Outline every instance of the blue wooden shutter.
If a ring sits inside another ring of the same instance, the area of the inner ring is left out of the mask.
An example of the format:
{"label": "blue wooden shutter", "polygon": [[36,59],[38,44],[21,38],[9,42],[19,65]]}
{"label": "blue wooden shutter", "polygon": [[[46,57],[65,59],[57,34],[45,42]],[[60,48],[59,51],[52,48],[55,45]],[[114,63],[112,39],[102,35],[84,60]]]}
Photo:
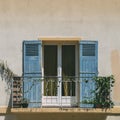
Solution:
{"label": "blue wooden shutter", "polygon": [[30,99],[29,100],[29,107],[40,107],[41,105],[41,78],[42,74],[41,69],[41,59],[42,45],[41,41],[36,41],[37,40],[33,41],[24,41],[23,44],[23,81],[24,79],[23,86],[23,94],[24,98]]}
{"label": "blue wooden shutter", "polygon": [[79,49],[80,51],[79,50],[80,56],[79,54],[80,58],[80,107],[93,107],[93,104],[90,104],[90,102],[93,98],[94,96],[92,92],[94,90],[95,86],[93,81],[93,77],[96,76],[97,76],[98,72],[98,42],[96,41],[80,41]]}

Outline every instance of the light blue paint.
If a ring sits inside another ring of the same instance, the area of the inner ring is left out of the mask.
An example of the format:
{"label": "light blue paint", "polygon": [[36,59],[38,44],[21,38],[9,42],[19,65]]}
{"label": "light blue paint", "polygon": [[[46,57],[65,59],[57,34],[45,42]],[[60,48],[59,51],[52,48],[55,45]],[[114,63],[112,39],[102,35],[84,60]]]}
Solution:
{"label": "light blue paint", "polygon": [[80,63],[80,68],[79,66],[80,70],[80,107],[93,107],[93,104],[83,104],[82,102],[86,100],[88,101],[92,100],[94,96],[93,93],[90,93],[94,90],[95,86],[94,83],[92,79],[95,75],[96,77],[98,73],[98,42],[96,41],[80,41],[79,48],[79,53],[80,59],[79,57]]}
{"label": "light blue paint", "polygon": [[41,105],[41,78],[42,74],[41,69],[41,58],[42,46],[42,42],[40,41],[34,40],[36,41],[23,41],[23,77],[24,81],[23,86],[23,93],[24,98],[30,99],[29,100],[29,107],[40,107]]}

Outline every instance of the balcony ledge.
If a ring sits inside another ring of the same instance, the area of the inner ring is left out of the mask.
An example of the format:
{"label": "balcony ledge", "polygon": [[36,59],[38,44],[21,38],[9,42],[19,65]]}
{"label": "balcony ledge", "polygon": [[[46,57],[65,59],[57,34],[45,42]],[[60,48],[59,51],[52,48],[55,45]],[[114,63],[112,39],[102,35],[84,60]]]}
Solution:
{"label": "balcony ledge", "polygon": [[0,114],[14,113],[18,114],[16,113],[89,113],[104,114],[120,114],[120,107],[113,107],[115,108],[107,109],[108,110],[102,109],[100,109],[96,108],[98,109],[92,108],[89,109],[85,108],[0,108]]}
{"label": "balcony ledge", "polygon": [[91,109],[83,108],[85,109],[81,108],[12,108],[11,111],[13,113],[25,112],[23,113],[27,112],[38,113],[100,113],[115,114],[120,114],[120,107],[113,107],[115,108],[107,109],[108,110],[102,109],[97,109],[93,108]]}

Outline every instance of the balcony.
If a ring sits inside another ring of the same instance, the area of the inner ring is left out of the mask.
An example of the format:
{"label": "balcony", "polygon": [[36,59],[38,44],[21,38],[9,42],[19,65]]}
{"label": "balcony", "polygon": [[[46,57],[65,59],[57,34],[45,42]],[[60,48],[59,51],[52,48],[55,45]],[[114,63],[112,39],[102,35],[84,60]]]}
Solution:
{"label": "balcony", "polygon": [[[47,77],[20,77],[14,78],[14,80],[12,86],[13,86],[12,93],[12,108],[0,108],[0,114],[3,115],[11,115],[11,116],[21,120],[27,119],[31,120],[35,118],[38,119],[43,119],[48,120],[49,118],[52,119],[57,119],[55,118],[64,119],[71,119],[74,117],[75,120],[81,118],[84,120],[88,120],[90,119],[95,120],[99,118],[99,120],[103,119],[104,120],[109,120],[109,117],[113,116],[118,116],[120,113],[120,108],[116,107],[109,109],[94,108],[94,102],[92,102],[92,101],[95,96],[92,91],[95,89],[95,83],[92,78],[93,77],[84,77],[82,78],[70,76],[68,77],[56,77],[51,76]],[[27,108],[24,108],[21,106],[22,98],[26,98],[29,99],[29,104]]]}
{"label": "balcony", "polygon": [[[78,77],[69,76],[67,77],[57,77],[53,76],[41,77],[19,77],[19,79],[15,78],[13,82],[12,97],[12,107],[15,108],[19,108],[23,107],[21,105],[23,98],[27,101],[29,109],[30,108],[85,108],[90,109],[96,107],[94,102],[95,97],[95,93],[92,91],[95,91],[96,87],[95,86],[95,82],[92,77],[85,77],[85,74],[81,79]],[[107,98],[110,98],[110,94],[109,95],[108,93]],[[109,104],[109,108],[111,107]]]}

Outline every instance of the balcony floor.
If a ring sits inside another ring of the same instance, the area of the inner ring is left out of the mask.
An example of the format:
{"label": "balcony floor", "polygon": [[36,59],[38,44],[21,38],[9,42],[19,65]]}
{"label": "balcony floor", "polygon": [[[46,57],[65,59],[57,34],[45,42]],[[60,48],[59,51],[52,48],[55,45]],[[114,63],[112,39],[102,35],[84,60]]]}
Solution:
{"label": "balcony floor", "polygon": [[0,114],[6,114],[7,112],[12,113],[17,113],[15,114],[20,113],[100,113],[104,114],[102,113],[107,114],[120,114],[120,107],[116,107],[109,109],[105,110],[107,109],[103,109],[95,108],[97,109],[93,108],[87,108],[89,109],[85,108],[8,108],[2,107],[4,108],[0,108]]}

